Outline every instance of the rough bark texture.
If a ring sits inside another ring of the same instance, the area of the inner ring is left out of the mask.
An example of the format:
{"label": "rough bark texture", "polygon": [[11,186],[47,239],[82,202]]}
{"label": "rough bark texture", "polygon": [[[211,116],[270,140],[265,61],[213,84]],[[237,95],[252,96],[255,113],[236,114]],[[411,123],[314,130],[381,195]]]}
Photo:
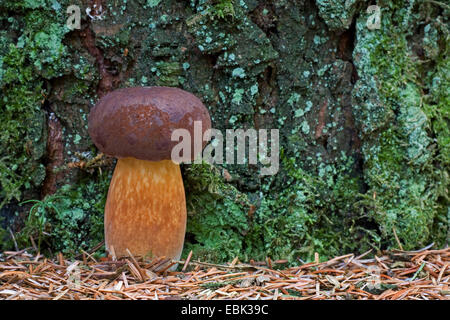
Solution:
{"label": "rough bark texture", "polygon": [[[1,1],[0,9],[0,77],[1,101],[0,174],[3,226],[16,232],[16,241],[23,245],[33,236],[49,249],[72,253],[80,248],[90,248],[102,239],[104,201],[113,166],[110,159],[99,157],[87,133],[87,113],[100,97],[118,87],[159,85],[180,87],[197,95],[209,109],[213,127],[222,130],[230,128],[280,129],[281,149],[279,174],[262,178],[257,165],[184,166],[183,171],[188,207],[187,235],[185,253],[192,249],[197,257],[212,260],[280,258],[309,259],[318,251],[322,256],[400,246],[410,250],[434,241],[440,247],[448,241],[449,207],[448,203],[449,133],[449,57],[448,5],[438,1],[377,1],[381,11],[381,29],[371,31],[367,26],[369,1],[292,1],[214,0],[191,1],[129,0],[84,2],[60,0]],[[70,31],[66,26],[66,7],[77,3],[82,9],[81,30]],[[95,5],[94,18],[85,15],[85,9]],[[19,207],[20,201],[36,199]],[[60,165],[61,146],[64,164]],[[5,239],[4,247],[13,243]]]}

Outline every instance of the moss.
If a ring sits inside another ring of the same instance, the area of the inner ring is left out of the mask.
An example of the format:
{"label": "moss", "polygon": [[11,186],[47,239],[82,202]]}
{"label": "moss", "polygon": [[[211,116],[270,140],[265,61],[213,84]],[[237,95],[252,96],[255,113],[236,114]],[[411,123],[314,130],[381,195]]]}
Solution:
{"label": "moss", "polygon": [[81,180],[78,185],[66,185],[60,188],[55,194],[48,196],[42,200],[28,200],[22,204],[31,203],[32,206],[24,227],[16,237],[18,242],[22,246],[30,246],[30,237],[34,238],[36,243],[42,252],[61,252],[68,256],[72,256],[80,253],[80,249],[88,250],[103,241],[103,212],[109,183],[111,176],[107,174],[102,174],[97,176],[88,176]]}
{"label": "moss", "polygon": [[232,18],[235,16],[235,12],[233,4],[233,0],[215,0],[217,1],[213,1],[212,6],[211,6],[207,9],[208,11],[208,15],[209,15],[211,19],[221,19]]}
{"label": "moss", "polygon": [[357,221],[363,216],[355,216],[353,205],[359,198],[360,187],[360,180],[349,173],[350,163],[336,166],[325,166],[323,173],[312,175],[304,170],[296,164],[295,158],[282,158],[283,165],[287,173],[284,185],[283,191],[275,195],[270,193],[266,194],[256,214],[256,219],[252,233],[252,237],[261,239],[262,247],[256,249],[254,253],[256,257],[264,259],[267,255],[275,259],[287,258],[290,262],[295,264],[298,257],[309,260],[313,259],[316,251],[325,259],[341,252],[351,252],[367,250],[372,247],[379,248],[379,238],[376,232]]}
{"label": "moss", "polygon": [[184,170],[184,183],[186,191],[188,215],[187,233],[192,235],[193,239],[185,246],[184,253],[194,250],[196,256],[208,261],[226,261],[237,256],[249,258],[245,255],[244,238],[249,229],[249,216],[250,204],[246,196],[238,191],[232,186],[224,182],[218,170],[208,164],[192,164]]}
{"label": "moss", "polygon": [[180,78],[182,71],[181,65],[177,62],[160,62],[156,64],[156,70],[158,79],[157,84],[161,86],[178,86],[180,83]]}
{"label": "moss", "polygon": [[0,106],[1,110],[0,125],[2,132],[0,139],[0,182],[1,186],[0,197],[0,207],[14,198],[19,201],[23,191],[40,186],[45,176],[45,170],[41,162],[45,152],[46,133],[44,112],[41,107],[45,99],[47,92],[44,80],[63,75],[68,62],[67,57],[67,49],[62,43],[63,36],[68,32],[61,12],[57,12],[45,1],[18,1],[0,5],[0,24],[11,26],[11,31],[15,33],[15,37],[10,37],[10,33],[0,32],[0,89],[2,98]]}
{"label": "moss", "polygon": [[199,1],[191,1],[191,6],[195,8],[195,10],[200,13],[196,18],[196,20],[201,20],[205,19],[212,20],[223,20],[232,19],[236,16],[235,9],[233,4],[234,0],[201,0]]}
{"label": "moss", "polygon": [[[407,6],[401,1],[397,1],[383,7],[381,29],[374,32],[367,30],[365,23],[366,16],[360,17],[357,22],[357,42],[354,55],[360,78],[353,92],[359,113],[358,120],[362,129],[365,181],[369,188],[367,192],[367,214],[379,224],[385,243],[390,247],[396,247],[395,232],[405,249],[415,249],[433,241],[442,244],[445,239],[445,232],[433,233],[433,226],[435,220],[442,221],[446,209],[447,188],[448,182],[443,181],[448,174],[444,164],[436,155],[432,135],[442,135],[442,128],[430,128],[430,118],[445,111],[442,104],[436,108],[434,115],[423,102],[426,96],[421,89],[421,72],[424,72],[423,63],[414,59],[408,36],[413,25],[421,21],[420,6]],[[445,101],[446,97],[436,95],[432,96],[439,104]],[[433,134],[434,129],[439,129]]]}
{"label": "moss", "polygon": [[[31,67],[25,65],[25,58],[14,46],[10,46],[8,53],[2,58],[2,75],[1,79],[2,101],[2,113],[0,117],[0,125],[3,131],[0,141],[0,148],[2,156],[0,160],[0,181],[2,188],[0,195],[2,205],[14,198],[20,199],[23,189],[39,186],[43,180],[42,171],[46,172],[39,162],[44,153],[45,141],[46,134],[44,130],[45,120],[40,107],[43,99],[42,94],[41,84],[30,85],[36,80]],[[17,72],[21,75],[18,79],[14,76]]]}
{"label": "moss", "polygon": [[295,165],[295,159],[283,159],[288,175],[283,191],[276,194],[266,193],[257,209],[251,206],[246,196],[239,192],[232,186],[224,182],[217,169],[207,164],[189,166],[184,173],[184,178],[188,205],[187,244],[184,251],[184,256],[192,249],[195,257],[205,260],[225,262],[237,257],[243,260],[256,259],[264,259],[268,256],[274,259],[288,259],[292,263],[296,263],[296,258],[313,259],[316,251],[324,258],[346,251],[366,250],[372,247],[379,248],[379,239],[377,233],[355,224],[355,217],[349,216],[357,199],[360,186],[359,179],[344,173],[347,167],[333,168],[328,166],[327,176],[334,170],[333,177],[324,181],[307,173]]}

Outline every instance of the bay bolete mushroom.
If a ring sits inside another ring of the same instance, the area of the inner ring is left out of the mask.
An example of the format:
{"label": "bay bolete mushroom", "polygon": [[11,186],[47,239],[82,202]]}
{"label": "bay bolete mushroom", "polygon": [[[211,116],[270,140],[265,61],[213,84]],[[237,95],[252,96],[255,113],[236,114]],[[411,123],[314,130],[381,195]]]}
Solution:
{"label": "bay bolete mushroom", "polygon": [[[212,126],[208,111],[199,99],[192,94],[178,88],[160,87],[136,87],[119,89],[105,95],[90,112],[88,121],[89,125],[89,133],[94,143],[101,152],[118,158],[109,189],[105,209],[104,225],[106,248],[110,253],[114,252],[116,256],[126,256],[128,250],[134,255],[144,256],[148,255],[169,257],[178,260],[183,248],[186,224],[186,208],[184,188],[179,165],[171,160],[171,151],[178,141],[171,141],[172,132],[176,129],[187,129],[192,137],[191,146],[194,146],[194,121],[202,121],[202,136]],[[202,148],[207,144],[202,138]],[[196,155],[191,151],[192,160]]]}

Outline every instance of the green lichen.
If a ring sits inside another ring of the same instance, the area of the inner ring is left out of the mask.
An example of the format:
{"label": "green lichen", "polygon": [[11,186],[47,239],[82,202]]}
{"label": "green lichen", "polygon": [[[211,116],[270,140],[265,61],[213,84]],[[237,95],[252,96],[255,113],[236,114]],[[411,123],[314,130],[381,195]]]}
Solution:
{"label": "green lichen", "polygon": [[362,0],[333,1],[327,0],[315,0],[316,4],[319,10],[319,14],[326,23],[330,30],[344,30],[348,28],[353,21],[353,17],[357,11]]}

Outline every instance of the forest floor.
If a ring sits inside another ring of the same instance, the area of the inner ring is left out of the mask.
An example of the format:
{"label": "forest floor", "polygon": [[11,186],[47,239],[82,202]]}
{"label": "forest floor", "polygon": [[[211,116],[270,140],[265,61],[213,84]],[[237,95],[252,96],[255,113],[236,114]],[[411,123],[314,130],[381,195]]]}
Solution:
{"label": "forest floor", "polygon": [[106,300],[137,299],[165,300],[170,299],[249,299],[274,300],[311,299],[315,300],[328,299],[382,299],[393,300],[400,299],[423,300],[439,299],[450,300],[450,248],[431,250],[432,245],[417,251],[407,251],[393,250],[367,259],[371,252],[358,256],[351,254],[343,255],[321,263],[313,262],[287,268],[283,260],[258,262],[252,261],[248,264],[240,263],[237,258],[229,264],[220,265],[190,260],[191,255],[184,261],[178,261],[179,272],[168,271],[176,262],[162,258],[146,261],[133,257],[118,260],[114,258],[97,260],[88,253],[84,252],[80,255],[79,260],[67,259],[60,254],[53,259],[49,259],[39,254],[31,254],[31,249],[0,254],[0,299],[49,299],[55,300],[102,299]]}

